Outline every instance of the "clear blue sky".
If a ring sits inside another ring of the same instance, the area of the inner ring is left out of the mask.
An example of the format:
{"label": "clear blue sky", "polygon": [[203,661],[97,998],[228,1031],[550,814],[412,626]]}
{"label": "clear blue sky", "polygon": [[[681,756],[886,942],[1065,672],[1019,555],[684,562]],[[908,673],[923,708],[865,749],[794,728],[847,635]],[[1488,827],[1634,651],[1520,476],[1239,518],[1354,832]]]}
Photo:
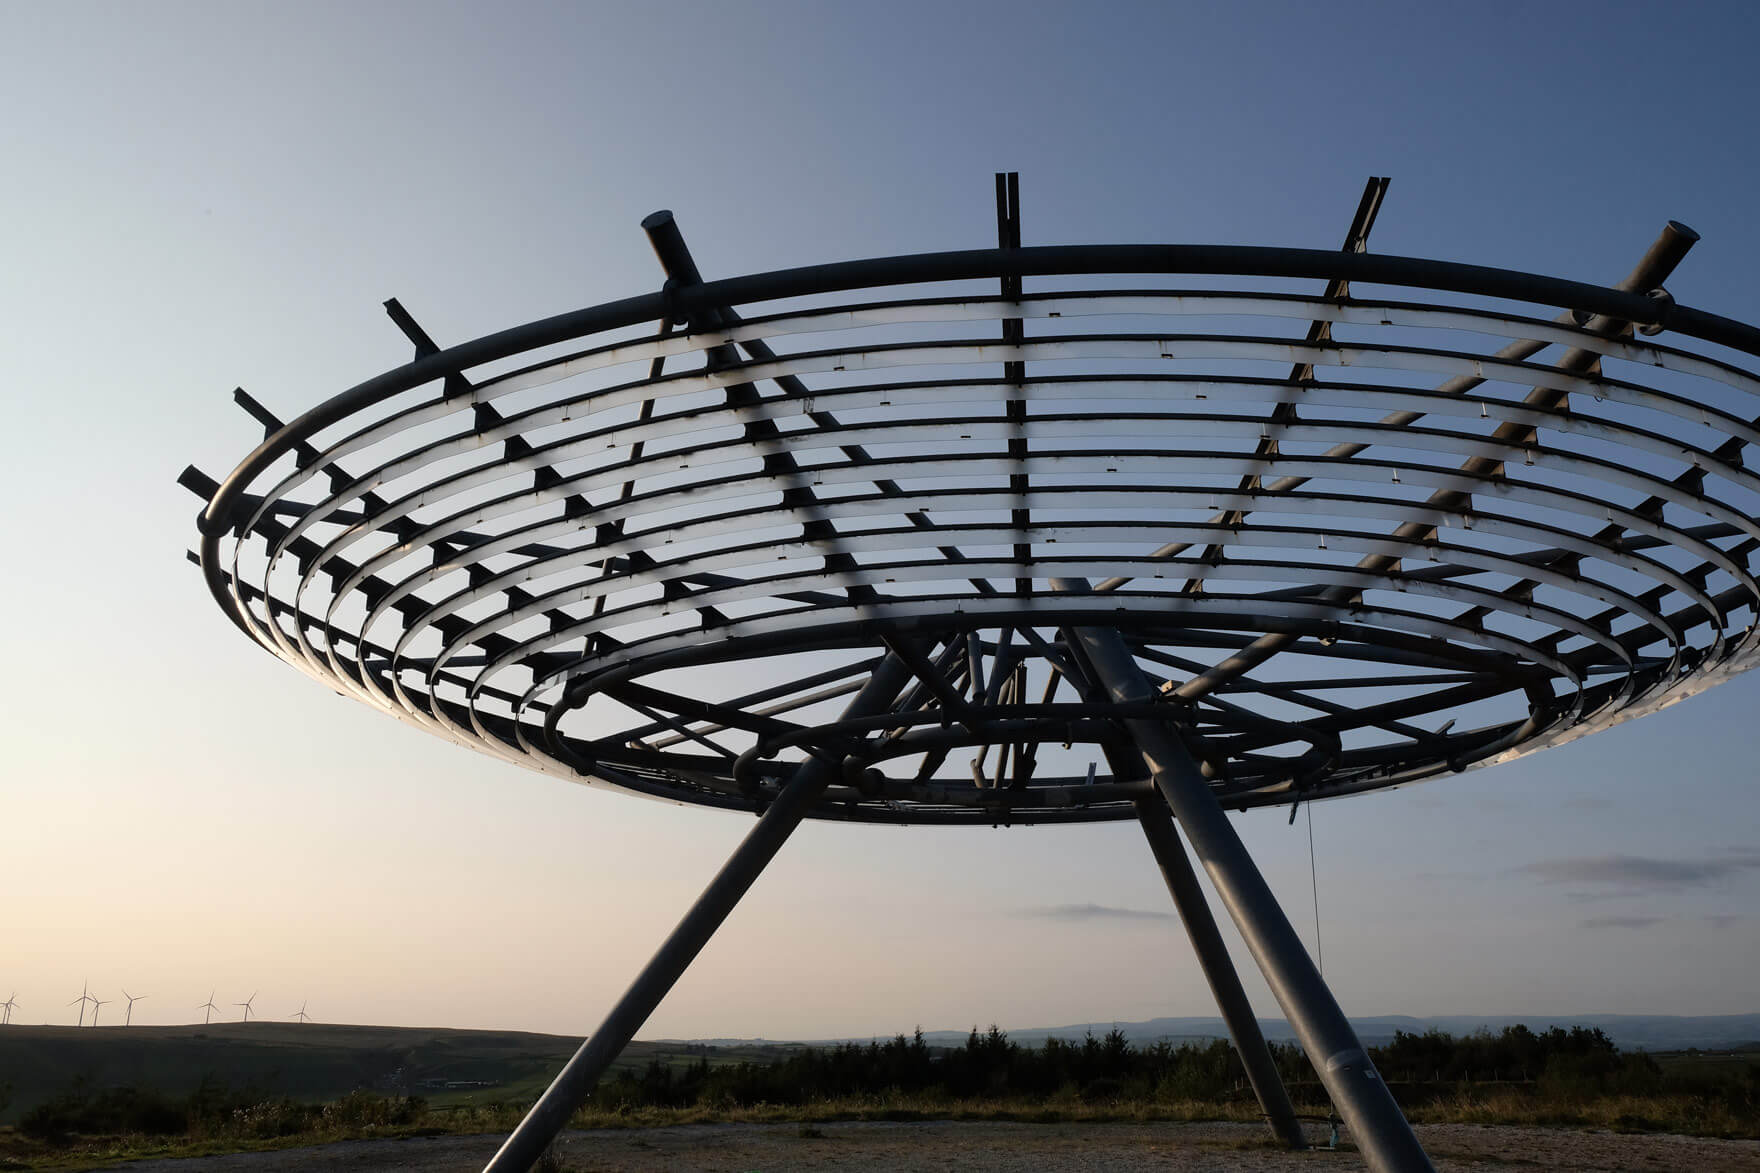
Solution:
{"label": "clear blue sky", "polygon": [[[0,994],[17,991],[21,1021],[71,1021],[80,983],[146,995],[135,1021],[189,1022],[209,993],[284,1018],[305,1000],[322,1020],[588,1030],[744,831],[748,820],[573,787],[458,750],[328,693],[250,645],[222,619],[184,558],[198,502],[173,483],[187,461],[222,475],[260,436],[228,397],[237,384],[287,417],[408,356],[379,302],[395,294],[443,344],[658,284],[639,218],[672,207],[708,276],[994,242],[991,172],[1021,172],[1026,242],[1183,241],[1337,247],[1367,175],[1394,177],[1373,247],[1612,283],[1672,217],[1704,236],[1670,285],[1682,302],[1760,321],[1755,11],[1750,5],[856,4],[11,4],[0,9],[1,373],[7,428],[0,834]],[[1315,809],[1327,976],[1351,1013],[1742,1013],[1760,1008],[1755,710],[1760,680],[1741,680],[1660,714],[1516,764]],[[999,1022],[1005,1027],[1213,1012],[1176,922],[1122,913],[1171,911],[1135,827],[911,831],[808,824],[643,1033],[799,1037]],[[1309,930],[1306,838],[1273,810],[1239,824],[1300,927]]]}

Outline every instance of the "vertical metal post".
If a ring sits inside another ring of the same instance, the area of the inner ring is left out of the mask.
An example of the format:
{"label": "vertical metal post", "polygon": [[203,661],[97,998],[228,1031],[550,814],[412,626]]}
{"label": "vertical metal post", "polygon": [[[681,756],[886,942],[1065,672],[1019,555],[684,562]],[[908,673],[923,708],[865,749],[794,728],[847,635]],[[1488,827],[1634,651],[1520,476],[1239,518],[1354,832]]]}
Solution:
{"label": "vertical metal post", "polygon": [[[838,773],[837,767],[812,756],[802,764],[637,978],[485,1167],[484,1173],[525,1173],[565,1125],[604,1072],[666,995]],[[844,711],[846,717],[868,716],[885,710],[912,678],[909,671],[896,655],[887,655]]]}
{"label": "vertical metal post", "polygon": [[1307,1148],[1306,1138],[1212,915],[1188,856],[1179,842],[1165,802],[1159,798],[1137,800],[1137,814],[1238,1054],[1272,1131],[1293,1149]]}
{"label": "vertical metal post", "polygon": [[[1130,718],[1124,722],[1155,782],[1187,836],[1335,1105],[1350,1127],[1373,1173],[1434,1173],[1433,1166],[1353,1030],[1183,743],[1164,723]],[[1153,703],[1156,694],[1116,629],[1072,627],[1069,631],[1110,697],[1121,704]],[[1085,592],[1085,579],[1053,579],[1054,590]]]}

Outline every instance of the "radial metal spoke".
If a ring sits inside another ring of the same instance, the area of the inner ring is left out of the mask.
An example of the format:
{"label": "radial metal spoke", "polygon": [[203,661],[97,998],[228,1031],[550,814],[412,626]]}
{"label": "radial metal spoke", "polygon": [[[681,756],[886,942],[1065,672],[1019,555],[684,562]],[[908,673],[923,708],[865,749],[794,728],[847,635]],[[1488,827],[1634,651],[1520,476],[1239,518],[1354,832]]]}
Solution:
{"label": "radial metal spoke", "polygon": [[[1342,252],[1357,253],[1366,251],[1368,238],[1390,181],[1387,177],[1371,177],[1368,181],[1344,240]],[[1261,458],[1276,454],[1280,427],[1296,417],[1293,399],[1278,403],[1271,414],[1268,427],[1259,440],[1254,456]],[[1308,344],[1331,341],[1331,322],[1317,318],[1309,324],[1306,336]],[[1328,281],[1323,297],[1330,302],[1349,296],[1349,282],[1336,277]],[[1297,362],[1288,376],[1292,387],[1313,379],[1313,364]],[[1197,560],[1204,565],[1214,565],[1224,552],[1221,544],[1210,544]],[[1244,491],[1258,487],[1261,478],[1255,473],[1248,473],[1241,478],[1237,489]],[[1200,591],[1205,577],[1200,574],[1187,581],[1183,589],[1188,593]],[[1224,515],[1224,524],[1237,525],[1246,518],[1243,511],[1232,511]]]}
{"label": "radial metal spoke", "polygon": [[[1760,523],[1743,509],[1760,485],[1740,457],[1760,436],[1760,333],[1651,294],[1692,234],[1677,229],[1620,289],[1360,252],[1382,189],[1371,183],[1341,252],[1159,246],[1022,247],[1017,186],[1001,177],[997,248],[703,282],[669,215],[649,223],[670,284],[662,291],[442,350],[397,303],[386,307],[415,348],[415,360],[287,424],[241,396],[270,437],[227,479],[180,478],[208,502],[200,560],[211,589],[254,640],[335,688],[491,753],[660,796],[758,809],[794,759],[844,754],[847,734],[819,710],[858,688],[859,671],[805,684],[827,661],[869,661],[895,645],[920,658],[898,719],[871,735],[908,776],[832,787],[817,814],[888,822],[1135,817],[1126,800],[1076,804],[1042,747],[1092,733],[1099,694],[1079,650],[1046,634],[1099,624],[1181,673],[1172,700],[1212,702],[1190,709],[1217,792],[1231,806],[1259,805],[1290,789],[1345,794],[1521,752],[1662,704],[1699,664],[1732,671],[1760,658],[1760,639],[1730,619],[1755,610]],[[1336,679],[1280,682],[1256,666],[1296,641]],[[1035,581],[1079,574],[1108,588],[1079,598],[1032,592]],[[1022,715],[1041,694],[1073,722]],[[944,751],[971,745],[981,787]],[[1671,330],[1667,344],[1638,340],[1625,322]]]}
{"label": "radial metal spoke", "polygon": [[[1386,180],[1370,181],[1341,251],[1170,245],[1022,246],[1018,177],[997,176],[997,247],[833,264],[704,282],[669,212],[646,221],[667,286],[442,349],[395,299],[385,306],[415,358],[286,422],[238,391],[265,439],[222,481],[189,468],[178,480],[204,500],[197,560],[213,598],[251,640],[324,685],[492,756],[591,784],[760,816],[750,836],[493,1166],[523,1168],[637,1028],[800,818],[971,826],[1137,819],[1156,854],[1268,1115],[1284,1140],[1300,1139],[1168,814],[1180,824],[1377,1173],[1430,1167],[1223,812],[1375,790],[1532,752],[1669,704],[1760,662],[1760,473],[1744,457],[1760,440],[1760,329],[1681,305],[1658,286],[1697,236],[1673,223],[1619,287],[1365,251]],[[1156,694],[1145,667],[1178,674]],[[1299,644],[1300,667],[1267,661]]]}

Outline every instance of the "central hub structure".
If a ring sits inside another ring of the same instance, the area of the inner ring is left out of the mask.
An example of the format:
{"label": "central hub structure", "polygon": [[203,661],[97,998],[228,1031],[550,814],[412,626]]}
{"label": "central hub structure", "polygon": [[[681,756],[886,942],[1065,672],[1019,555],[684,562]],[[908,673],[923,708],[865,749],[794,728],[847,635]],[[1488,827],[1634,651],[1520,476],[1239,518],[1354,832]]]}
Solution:
{"label": "central hub structure", "polygon": [[986,825],[1138,818],[1154,847],[1274,1128],[1299,1144],[1296,1123],[1168,815],[1175,814],[1375,1168],[1429,1165],[1221,812],[1368,791],[1515,757],[1663,706],[1755,662],[1760,482],[1742,463],[1760,408],[1754,329],[1676,305],[1660,286],[1697,236],[1674,223],[1615,288],[1364,251],[1387,181],[1371,180],[1340,251],[1143,245],[1022,248],[1015,177],[997,177],[998,248],[845,263],[706,283],[668,212],[643,222],[667,276],[664,288],[441,350],[395,300],[387,306],[417,357],[285,424],[240,392],[267,438],[222,484],[185,474],[207,501],[199,561],[217,601],[251,639],[337,690],[496,757],[583,782],[763,815],[751,838],[491,1168],[528,1164],[801,818]]}

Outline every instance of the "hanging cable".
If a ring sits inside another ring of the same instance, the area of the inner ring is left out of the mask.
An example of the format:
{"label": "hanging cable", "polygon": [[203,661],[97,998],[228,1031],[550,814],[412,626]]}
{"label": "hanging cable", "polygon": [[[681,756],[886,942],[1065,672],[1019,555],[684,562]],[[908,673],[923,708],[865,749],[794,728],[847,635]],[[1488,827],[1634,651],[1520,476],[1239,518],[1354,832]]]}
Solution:
{"label": "hanging cable", "polygon": [[1308,840],[1310,851],[1310,870],[1316,945],[1316,964],[1321,973],[1324,974],[1323,949],[1321,942],[1320,923],[1317,890],[1317,878],[1312,821],[1312,803],[1306,805]]}

